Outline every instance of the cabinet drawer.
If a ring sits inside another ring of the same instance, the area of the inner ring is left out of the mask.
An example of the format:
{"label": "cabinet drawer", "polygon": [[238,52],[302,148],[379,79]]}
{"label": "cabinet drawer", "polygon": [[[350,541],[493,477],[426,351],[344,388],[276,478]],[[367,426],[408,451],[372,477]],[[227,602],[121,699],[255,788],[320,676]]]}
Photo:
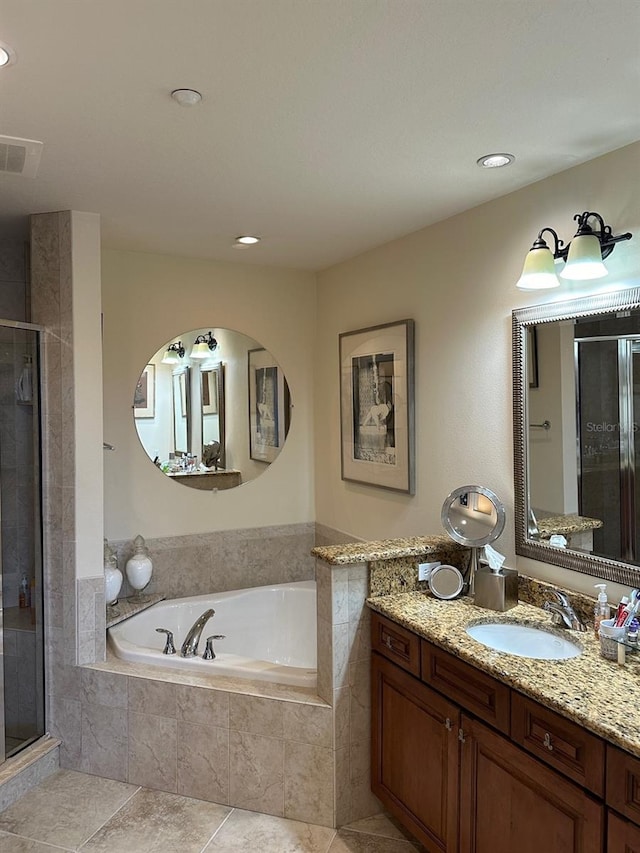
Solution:
{"label": "cabinet drawer", "polygon": [[607,762],[606,781],[606,803],[636,823],[640,825],[640,760],[618,748],[607,744],[606,757]]}
{"label": "cabinet drawer", "polygon": [[580,726],[547,709],[536,702],[513,691],[511,702],[511,736],[513,740],[532,754],[574,781],[601,797],[604,795],[605,755],[605,744],[601,739],[585,730]]}
{"label": "cabinet drawer", "polygon": [[420,677],[420,637],[374,612],[371,621],[371,644],[373,649],[417,677]]}
{"label": "cabinet drawer", "polygon": [[464,708],[507,735],[510,729],[510,688],[486,674],[422,639],[421,653],[422,661],[422,679],[448,697],[457,702]]}

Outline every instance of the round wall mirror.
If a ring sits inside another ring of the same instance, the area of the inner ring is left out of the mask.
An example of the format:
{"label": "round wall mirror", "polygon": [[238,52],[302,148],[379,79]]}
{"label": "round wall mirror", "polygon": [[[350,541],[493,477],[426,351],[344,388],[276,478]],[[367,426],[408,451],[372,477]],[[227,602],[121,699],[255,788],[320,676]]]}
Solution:
{"label": "round wall mirror", "polygon": [[505,507],[494,492],[487,488],[475,485],[458,487],[445,499],[442,509],[441,518],[444,528],[454,541],[470,547],[480,547],[490,543],[500,536],[505,527]]}
{"label": "round wall mirror", "polygon": [[289,430],[291,407],[289,389],[284,373],[271,354],[254,339],[233,330],[208,327],[185,332],[168,341],[150,357],[136,384],[133,401],[134,423],[141,445],[151,462],[171,480],[196,489],[207,490],[232,488],[254,479],[276,459],[283,447]]}

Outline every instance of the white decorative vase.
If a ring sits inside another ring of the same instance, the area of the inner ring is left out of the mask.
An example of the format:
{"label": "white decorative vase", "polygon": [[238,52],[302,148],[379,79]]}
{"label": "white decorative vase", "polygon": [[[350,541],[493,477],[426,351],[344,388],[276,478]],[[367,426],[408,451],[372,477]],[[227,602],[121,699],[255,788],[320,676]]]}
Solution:
{"label": "white decorative vase", "polygon": [[105,586],[105,600],[108,605],[113,605],[117,604],[119,593],[122,585],[123,577],[122,573],[117,567],[117,560],[114,550],[110,547],[106,538],[104,540],[104,564]]}
{"label": "white decorative vase", "polygon": [[119,595],[123,580],[122,572],[116,567],[109,565],[105,565],[105,593],[106,603],[110,605],[117,605]]}
{"label": "white decorative vase", "polygon": [[127,579],[131,587],[138,593],[147,586],[151,578],[153,566],[146,547],[144,538],[138,534],[134,541],[134,553],[128,560],[125,568]]}

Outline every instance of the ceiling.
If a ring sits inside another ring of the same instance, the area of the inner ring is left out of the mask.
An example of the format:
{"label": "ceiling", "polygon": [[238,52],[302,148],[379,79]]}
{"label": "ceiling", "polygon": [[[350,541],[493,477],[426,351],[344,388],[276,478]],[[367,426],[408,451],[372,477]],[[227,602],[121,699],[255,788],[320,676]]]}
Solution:
{"label": "ceiling", "polygon": [[[104,246],[317,270],[560,171],[640,139],[640,2],[636,0],[189,0],[0,0],[0,40],[15,50],[16,62],[0,70],[0,134],[41,140],[45,146],[36,179],[0,173],[0,236],[24,224],[26,214],[66,208],[100,213]],[[506,169],[480,170],[476,158],[493,151],[513,152],[517,162]],[[170,98],[171,90],[191,86],[203,94],[201,105],[185,109]],[[248,233],[263,236],[257,247],[233,248],[234,237]]]}

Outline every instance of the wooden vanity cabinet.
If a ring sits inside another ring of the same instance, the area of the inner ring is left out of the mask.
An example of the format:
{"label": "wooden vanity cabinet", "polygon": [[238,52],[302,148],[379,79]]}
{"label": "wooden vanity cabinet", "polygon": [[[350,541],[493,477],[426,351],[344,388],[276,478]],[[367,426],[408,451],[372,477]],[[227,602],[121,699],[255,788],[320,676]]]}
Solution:
{"label": "wooden vanity cabinet", "polygon": [[456,849],[458,828],[458,792],[459,784],[458,737],[461,716],[458,707],[380,655],[374,652],[372,666],[373,731],[372,790],[390,811],[431,851],[451,851]]}
{"label": "wooden vanity cabinet", "polygon": [[460,853],[539,853],[543,850],[549,853],[602,853],[604,820],[603,806],[577,786],[527,754],[515,745],[479,721],[463,715],[462,726],[464,740],[461,745]]}
{"label": "wooden vanity cabinet", "polygon": [[[422,842],[429,853],[582,853],[602,853],[604,849],[604,805],[583,788],[601,789],[604,776],[604,753],[587,738],[585,747],[581,728],[537,704],[522,705],[516,691],[422,639],[420,679],[415,674],[415,654],[394,651],[394,641],[381,640],[401,627],[373,612],[372,625],[372,789],[385,806]],[[536,755],[540,740],[546,752],[545,740],[558,748],[559,755],[543,762]],[[576,785],[574,779],[589,779],[589,785]],[[521,748],[514,740],[524,743],[528,752]]]}
{"label": "wooden vanity cabinet", "polygon": [[615,814],[613,811],[608,811],[608,820],[607,843],[606,849],[607,853],[640,853],[640,827],[639,827]]}

